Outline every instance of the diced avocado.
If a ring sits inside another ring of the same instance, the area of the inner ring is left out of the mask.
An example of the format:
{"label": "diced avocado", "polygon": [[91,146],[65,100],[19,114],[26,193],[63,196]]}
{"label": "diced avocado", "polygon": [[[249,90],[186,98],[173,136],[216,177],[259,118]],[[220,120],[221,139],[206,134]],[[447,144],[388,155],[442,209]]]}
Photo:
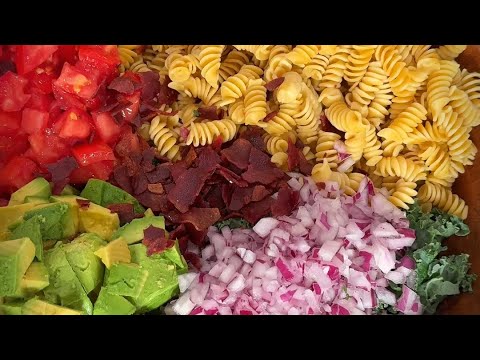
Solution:
{"label": "diced avocado", "polygon": [[144,212],[145,210],[134,197],[123,190],[107,182],[101,180],[95,179],[90,179],[81,193],[80,196],[86,198],[99,205],[106,207],[112,204],[124,203],[128,203],[133,204],[135,212],[140,214]]}
{"label": "diced avocado", "polygon": [[137,308],[137,313],[143,313],[154,310],[168,301],[173,297],[179,293],[178,277],[174,266],[171,262],[160,259],[149,258],[142,260],[140,267],[148,271],[148,276],[140,294],[137,298],[130,298]]}
{"label": "diced avocado", "polygon": [[68,261],[62,244],[60,244],[52,249],[45,252],[44,257],[44,262],[48,270],[49,274],[50,283],[48,287],[44,289],[44,293],[47,300],[54,303],[77,310],[83,311],[88,314],[92,314],[93,310],[93,306],[74,271]]}
{"label": "diced avocado", "polygon": [[112,294],[107,291],[106,288],[102,288],[96,301],[94,307],[93,315],[130,315],[134,313],[136,309],[134,305],[122,296]]}
{"label": "diced avocado", "polygon": [[25,213],[32,209],[36,206],[30,202],[26,204],[16,205],[0,207],[0,233],[5,232],[9,229],[9,227],[13,226],[21,222]]}
{"label": "diced avocado", "polygon": [[153,254],[152,259],[158,257],[163,259],[170,260],[174,264],[176,268],[177,274],[182,274],[188,272],[188,265],[181,253],[179,247],[177,239],[174,246],[167,249],[160,254]]}
{"label": "diced avocado", "polygon": [[33,262],[27,270],[21,281],[19,290],[17,292],[16,296],[27,297],[33,295],[47,287],[49,284],[49,278],[48,271],[46,267],[43,263],[37,262]]}
{"label": "diced avocado", "polygon": [[112,236],[113,240],[119,237],[123,237],[128,244],[132,244],[141,241],[144,237],[144,230],[151,226],[152,226],[164,229],[165,227],[164,216],[154,216],[150,217],[146,217],[132,220],[130,223],[124,225],[115,232]]}
{"label": "diced avocado", "polygon": [[41,223],[42,240],[59,240],[70,237],[76,234],[77,230],[74,220],[74,209],[67,203],[52,203],[50,204],[37,206],[36,208],[25,213],[24,219],[27,220],[35,216],[40,216],[46,220]]}
{"label": "diced avocado", "polygon": [[42,216],[35,216],[19,224],[12,232],[10,236],[11,239],[17,239],[27,237],[34,243],[35,247],[35,255],[38,260],[41,261],[43,260],[43,245],[41,229],[41,223],[45,221],[45,218]]}
{"label": "diced avocado", "polygon": [[91,202],[87,208],[78,208],[79,218],[79,227],[80,231],[94,233],[96,234],[105,240],[109,240],[113,233],[117,231],[120,225],[118,214],[112,212],[108,209]]}
{"label": "diced avocado", "polygon": [[123,238],[118,238],[107,245],[99,249],[95,253],[95,255],[98,256],[107,268],[110,269],[113,264],[120,263],[131,263],[131,256],[130,251],[128,245]]}
{"label": "diced avocado", "polygon": [[6,241],[0,243],[0,296],[10,296],[15,294],[18,290],[23,276],[32,262],[35,256],[35,246],[29,238],[23,238],[19,239]]}
{"label": "diced avocado", "polygon": [[62,191],[60,195],[79,195],[80,193],[77,189],[68,184],[67,184]]}
{"label": "diced avocado", "polygon": [[4,304],[0,304],[0,315],[22,315],[22,308],[25,302],[18,300]]}
{"label": "diced avocado", "polygon": [[135,264],[130,264],[120,263],[112,266],[109,271],[109,275],[106,282],[106,288],[109,293],[122,296],[127,296],[133,299],[137,298],[140,294],[144,286],[148,276],[148,271]]}
{"label": "diced avocado", "polygon": [[12,194],[8,205],[16,205],[24,203],[24,199],[29,196],[41,197],[47,199],[51,194],[51,188],[49,182],[43,178],[36,178],[19,189]]}
{"label": "diced avocado", "polygon": [[148,258],[146,246],[141,243],[137,243],[139,244],[130,245],[129,247],[131,255],[131,262],[138,264],[140,264],[143,260]]}
{"label": "diced avocado", "polygon": [[54,203],[67,203],[69,204],[71,208],[71,212],[72,220],[74,225],[78,232],[79,224],[79,218],[78,211],[79,205],[77,201],[77,199],[83,199],[75,195],[65,195],[57,196],[59,195],[56,196],[52,196],[50,197],[50,201]]}
{"label": "diced avocado", "polygon": [[153,212],[149,207],[144,213],[145,218],[146,217],[150,217],[155,216]]}
{"label": "diced avocado", "polygon": [[69,308],[56,305],[47,302],[39,299],[31,299],[25,303],[22,309],[22,314],[25,315],[82,315],[81,311],[77,311]]}
{"label": "diced avocado", "polygon": [[31,203],[35,205],[40,205],[49,203],[49,202],[48,198],[44,198],[35,196],[26,196],[24,202],[27,203]]}
{"label": "diced avocado", "polygon": [[94,253],[96,251],[106,244],[101,238],[94,234],[87,233],[79,236],[70,243],[63,245],[67,260],[83,287],[86,293],[88,294],[92,291],[102,282],[104,274],[104,267],[101,261]]}

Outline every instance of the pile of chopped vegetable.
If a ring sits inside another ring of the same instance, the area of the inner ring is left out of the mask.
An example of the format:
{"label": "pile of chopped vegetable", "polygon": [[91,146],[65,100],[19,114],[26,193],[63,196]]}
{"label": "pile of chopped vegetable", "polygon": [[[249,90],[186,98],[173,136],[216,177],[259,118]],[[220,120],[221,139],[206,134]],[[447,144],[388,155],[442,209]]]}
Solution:
{"label": "pile of chopped vegetable", "polygon": [[[357,194],[351,197],[340,194],[336,183],[327,183],[323,189],[318,189],[309,177],[294,176],[289,182],[290,187],[300,193],[300,203],[290,216],[271,217],[263,218],[251,229],[239,227],[233,230],[226,226],[211,227],[208,234],[210,242],[201,252],[202,267],[200,272],[181,275],[179,279],[181,296],[173,305],[172,310],[178,314],[235,314],[239,315],[270,314],[372,314],[395,312],[406,314],[432,313],[442,297],[471,289],[472,275],[465,275],[469,267],[466,255],[436,258],[438,254],[430,243],[413,251],[409,250],[415,242],[415,231],[409,228],[409,222],[402,212],[389,203],[383,191],[375,191],[367,179],[363,181]],[[465,224],[457,218],[437,212],[427,215],[413,211],[408,214],[413,227],[424,232],[429,219],[438,223],[437,234],[428,223],[433,243],[438,244],[441,234],[465,235],[468,231]]]}

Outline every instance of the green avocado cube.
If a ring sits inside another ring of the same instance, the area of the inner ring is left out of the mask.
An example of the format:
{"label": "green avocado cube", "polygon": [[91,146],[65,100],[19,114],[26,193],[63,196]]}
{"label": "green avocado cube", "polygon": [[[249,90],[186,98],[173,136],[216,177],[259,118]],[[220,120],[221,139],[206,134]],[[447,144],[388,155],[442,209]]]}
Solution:
{"label": "green avocado cube", "polygon": [[175,267],[170,261],[166,261],[162,259],[149,258],[143,260],[140,266],[144,269],[148,270],[148,276],[139,296],[131,299],[137,309],[137,313],[143,313],[154,310],[164,304],[179,293],[178,278]]}
{"label": "green avocado cube", "polygon": [[77,189],[68,184],[62,189],[60,196],[71,195],[79,195],[80,193]]}
{"label": "green avocado cube", "polygon": [[112,266],[109,271],[109,275],[106,282],[106,288],[108,292],[114,295],[127,296],[133,299],[137,298],[140,294],[148,277],[148,271],[135,264],[118,263]]}
{"label": "green avocado cube", "polygon": [[154,254],[151,258],[159,257],[159,258],[171,261],[176,267],[177,274],[182,274],[188,272],[188,265],[186,261],[182,255],[180,251],[177,239],[174,246],[167,249],[163,252],[159,254]]}
{"label": "green avocado cube", "polygon": [[35,257],[35,246],[29,238],[20,238],[20,239],[5,241],[0,243],[0,296],[14,296],[19,289],[22,278]]}
{"label": "green avocado cube", "polygon": [[51,195],[51,188],[49,182],[42,178],[36,178],[19,189],[12,194],[8,205],[16,205],[24,203],[25,197],[38,197],[46,199]]}
{"label": "green avocado cube", "polygon": [[35,247],[35,255],[38,260],[41,261],[43,260],[43,245],[41,229],[41,223],[45,222],[45,218],[41,216],[35,216],[22,222],[11,232],[10,239],[16,239],[20,238],[27,237],[34,243]]}
{"label": "green avocado cube", "polygon": [[42,240],[60,240],[75,235],[77,229],[74,220],[74,215],[72,212],[74,211],[68,203],[52,203],[50,204],[37,206],[36,208],[25,213],[24,221],[36,216],[41,216],[46,220],[41,223]]}
{"label": "green avocado cube", "polygon": [[35,205],[40,205],[49,203],[49,202],[48,198],[45,198],[33,196],[28,196],[24,198],[24,203],[31,203]]}
{"label": "green avocado cube", "polygon": [[93,315],[132,315],[136,309],[134,305],[122,296],[109,293],[103,286],[96,301],[94,307]]}
{"label": "green avocado cube", "polygon": [[80,196],[86,198],[99,205],[106,207],[112,204],[124,203],[128,203],[133,204],[135,212],[141,214],[146,210],[140,204],[134,197],[123,190],[107,182],[101,180],[95,179],[90,179],[81,193]]}
{"label": "green avocado cube", "polygon": [[22,310],[22,315],[81,315],[83,314],[79,311],[64,307],[55,305],[45,301],[35,298],[31,299],[24,304]]}
{"label": "green avocado cube", "polygon": [[35,204],[31,203],[24,204],[16,205],[0,207],[0,234],[6,233],[9,228],[17,226],[22,220],[26,212],[27,212],[35,208]]}
{"label": "green avocado cube", "polygon": [[94,234],[85,233],[79,236],[70,243],[63,245],[67,260],[77,277],[80,281],[86,293],[88,294],[94,290],[102,282],[104,275],[104,267],[100,258],[95,255],[94,252],[107,244],[101,238]]}
{"label": "green avocado cube", "polygon": [[144,230],[151,226],[164,229],[165,225],[164,216],[152,216],[150,217],[145,217],[132,220],[130,223],[126,224],[121,227],[112,235],[112,239],[117,239],[115,238],[121,237],[129,244],[133,244],[140,241],[144,238]]}
{"label": "green avocado cube", "polygon": [[45,296],[48,301],[57,304],[77,310],[83,311],[88,314],[92,314],[93,310],[93,306],[75,272],[67,259],[67,256],[63,246],[61,244],[45,252],[44,257],[44,262],[49,272],[50,284],[44,291]]}

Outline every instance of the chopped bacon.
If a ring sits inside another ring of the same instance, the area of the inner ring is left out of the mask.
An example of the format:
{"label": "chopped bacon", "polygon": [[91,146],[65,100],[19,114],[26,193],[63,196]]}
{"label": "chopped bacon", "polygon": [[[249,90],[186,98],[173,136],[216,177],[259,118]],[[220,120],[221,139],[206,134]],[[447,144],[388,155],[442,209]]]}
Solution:
{"label": "chopped bacon", "polygon": [[299,200],[299,193],[293,190],[287,186],[283,186],[278,192],[277,199],[273,203],[271,207],[272,215],[278,217],[276,216],[290,215],[293,210],[297,205]]}
{"label": "chopped bacon", "polygon": [[232,171],[220,165],[218,165],[217,173],[222,176],[225,180],[238,186],[243,188],[248,186],[248,183],[239,176]]}
{"label": "chopped bacon", "polygon": [[247,169],[249,162],[250,153],[252,148],[252,144],[248,140],[240,138],[234,142],[231,146],[222,150],[221,153],[222,158],[231,163],[240,169],[243,170]]}
{"label": "chopped bacon", "polygon": [[160,87],[158,95],[158,102],[160,105],[164,104],[168,105],[172,105],[177,99],[179,93],[175,90],[168,87],[168,84],[172,81],[167,77],[165,81],[160,85]]}
{"label": "chopped bacon", "polygon": [[135,89],[135,83],[132,78],[125,76],[121,76],[123,77],[118,77],[111,81],[112,82],[108,85],[108,89],[114,90],[122,94],[130,95],[134,93]]}
{"label": "chopped bacon", "polygon": [[188,140],[187,139],[189,135],[190,131],[189,129],[185,127],[181,127],[180,130],[180,138],[184,140]]}
{"label": "chopped bacon", "polygon": [[287,151],[288,157],[288,171],[293,171],[296,167],[297,169],[300,160],[299,155],[299,151],[298,149],[289,138],[288,143],[288,147]]}
{"label": "chopped bacon", "polygon": [[220,212],[218,208],[203,208],[191,207],[188,212],[182,214],[177,212],[172,212],[168,214],[170,220],[176,223],[187,223],[192,224],[197,231],[202,231],[206,230],[220,219]]}
{"label": "chopped bacon", "polygon": [[249,159],[249,165],[246,172],[242,173],[242,178],[251,184],[257,182],[266,185],[268,185],[275,181],[275,180],[283,177],[283,172],[276,167],[272,164],[268,155],[262,152],[255,148],[252,148]]}
{"label": "chopped bacon", "polygon": [[166,233],[164,229],[158,228],[153,226],[149,226],[148,228],[144,230],[144,238],[142,242],[147,248],[147,255],[150,256],[156,253],[161,253],[167,248],[174,246],[174,241],[167,239]]}
{"label": "chopped bacon", "polygon": [[215,106],[211,106],[207,107],[201,107],[197,109],[197,110],[199,114],[199,118],[211,120],[221,120],[223,117],[223,110],[219,109]]}
{"label": "chopped bacon", "polygon": [[156,166],[156,168],[152,171],[145,174],[147,178],[149,183],[158,183],[162,181],[164,181],[170,178],[171,174],[170,167],[170,165],[166,164],[161,164]]}
{"label": "chopped bacon", "polygon": [[108,205],[108,209],[113,213],[117,213],[119,217],[120,223],[122,225],[123,225],[130,222],[136,218],[140,218],[143,217],[143,214],[137,214],[134,212],[134,208],[132,204],[128,203],[116,203],[118,204],[114,204]]}
{"label": "chopped bacon", "polygon": [[148,190],[153,193],[156,194],[164,194],[165,192],[163,185],[160,183],[149,183],[147,186]]}
{"label": "chopped bacon", "polygon": [[205,182],[210,175],[210,173],[203,168],[191,168],[186,170],[178,177],[172,190],[167,195],[168,200],[182,213],[186,213],[201,191]]}
{"label": "chopped bacon", "polygon": [[90,205],[90,200],[82,199],[78,199],[77,197],[76,201],[80,208],[83,209],[88,209]]}
{"label": "chopped bacon", "polygon": [[70,156],[63,158],[55,163],[51,164],[47,164],[46,166],[51,175],[51,180],[54,184],[52,191],[54,195],[60,194],[63,189],[69,182],[69,177],[73,170],[78,169],[78,164],[74,158]]}
{"label": "chopped bacon", "polygon": [[278,113],[278,111],[273,111],[266,115],[266,117],[262,120],[265,122],[267,122],[274,118]]}
{"label": "chopped bacon", "polygon": [[160,90],[159,73],[152,71],[144,72],[138,73],[140,77],[142,86],[141,98],[143,101],[147,101],[151,100],[157,96]]}
{"label": "chopped bacon", "polygon": [[265,88],[269,91],[273,91],[277,88],[284,82],[285,78],[284,77],[280,77],[275,79],[274,79],[269,82],[265,85]]}
{"label": "chopped bacon", "polygon": [[136,196],[136,199],[144,206],[151,209],[153,211],[168,212],[171,208],[171,206],[167,199],[166,194],[155,194],[147,190],[141,194]]}
{"label": "chopped bacon", "polygon": [[240,212],[243,218],[249,222],[249,223],[254,224],[260,219],[269,215],[270,211],[270,207],[274,200],[270,197],[267,197],[260,201],[251,203],[246,206],[242,208]]}
{"label": "chopped bacon", "polygon": [[144,172],[140,172],[133,176],[132,181],[132,185],[134,194],[137,195],[142,193],[146,191],[148,187],[148,181],[146,176]]}

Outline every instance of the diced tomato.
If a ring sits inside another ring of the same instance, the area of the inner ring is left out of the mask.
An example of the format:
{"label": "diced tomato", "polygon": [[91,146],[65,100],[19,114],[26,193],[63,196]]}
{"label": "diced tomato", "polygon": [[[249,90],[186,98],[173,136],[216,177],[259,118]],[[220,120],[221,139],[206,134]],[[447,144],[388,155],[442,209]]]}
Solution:
{"label": "diced tomato", "polygon": [[92,111],[96,111],[97,110],[106,104],[107,102],[108,95],[105,83],[103,83],[99,88],[94,98],[85,100],[85,104],[88,110]]}
{"label": "diced tomato", "polygon": [[23,154],[27,150],[29,146],[28,139],[27,135],[21,134],[17,135],[11,136],[0,136],[0,168],[2,168],[4,163],[14,156]]}
{"label": "diced tomato", "polygon": [[141,83],[141,78],[139,74],[131,71],[126,71],[123,76],[127,78],[129,78],[135,82],[139,84]]}
{"label": "diced tomato", "polygon": [[123,118],[125,122],[131,122],[135,119],[139,112],[140,104],[140,95],[141,95],[140,91],[136,91],[131,95],[123,95],[122,98],[132,103],[132,104],[120,111],[119,115]]}
{"label": "diced tomato", "polygon": [[73,65],[78,59],[78,52],[77,45],[59,45],[58,49],[55,55],[57,55],[58,60],[56,60],[60,63],[68,62]]}
{"label": "diced tomato", "polygon": [[118,138],[120,134],[121,129],[111,114],[107,112],[97,113],[92,114],[93,119],[95,126],[97,135],[99,136],[102,141],[109,144],[115,142]]}
{"label": "diced tomato", "polygon": [[18,75],[11,72],[8,72],[0,77],[0,109],[4,111],[10,112],[17,111],[21,110],[28,101],[30,99],[30,95],[26,94],[24,90],[28,82],[28,80]]}
{"label": "diced tomato", "polygon": [[30,73],[28,77],[30,81],[31,87],[30,93],[51,94],[52,92],[52,83],[56,78],[55,74],[51,71],[46,70],[42,68],[37,68],[36,70]]}
{"label": "diced tomato", "polygon": [[98,89],[98,84],[94,76],[88,76],[85,71],[82,71],[78,68],[69,64],[70,63],[65,63],[59,78],[53,83],[68,93],[77,95],[81,98],[85,99],[89,99],[94,96]]}
{"label": "diced tomato", "polygon": [[66,139],[86,139],[90,134],[92,127],[92,121],[89,115],[85,111],[75,108],[71,108],[64,112],[59,118],[58,123],[61,124],[61,128],[59,132],[59,137]]}
{"label": "diced tomato", "polygon": [[44,62],[58,49],[58,45],[18,45],[16,48],[15,62],[18,74],[23,75],[33,70]]}
{"label": "diced tomato", "polygon": [[114,161],[107,160],[84,166],[78,168],[73,171],[70,176],[70,182],[77,185],[85,184],[89,179],[94,178],[102,180],[108,180],[113,170],[114,166]]}
{"label": "diced tomato", "polygon": [[99,141],[96,141],[90,144],[84,144],[78,145],[72,148],[72,153],[75,158],[80,165],[83,166],[89,165],[100,161],[109,160],[115,160],[115,156],[111,147],[104,143]]}
{"label": "diced tomato", "polygon": [[37,165],[31,160],[23,156],[16,156],[9,161],[4,167],[0,168],[0,188],[9,193],[13,192],[33,180],[38,169]]}
{"label": "diced tomato", "polygon": [[32,93],[31,96],[30,100],[27,102],[26,107],[49,112],[52,103],[54,99],[52,95],[47,95],[39,93]]}
{"label": "diced tomato", "polygon": [[67,92],[58,86],[54,83],[53,82],[52,87],[54,96],[57,101],[57,105],[62,109],[66,109],[70,107],[74,107],[82,109],[86,108],[84,104],[79,97],[73,94],[71,94]]}
{"label": "diced tomato", "polygon": [[28,139],[31,147],[31,149],[34,157],[38,162],[41,165],[52,163],[68,155],[70,152],[69,148],[65,142],[61,138],[54,134],[31,134]]}
{"label": "diced tomato", "polygon": [[0,111],[0,135],[13,135],[17,132],[20,127],[22,115],[21,112],[6,112]]}
{"label": "diced tomato", "polygon": [[117,47],[116,45],[83,45],[79,47],[79,59],[87,62],[91,63],[96,66],[100,63],[106,64],[112,67],[117,67],[120,63],[120,59]]}
{"label": "diced tomato", "polygon": [[49,117],[49,113],[47,111],[43,111],[31,108],[24,108],[22,115],[22,121],[21,126],[24,132],[28,134],[34,134],[39,133],[46,129],[48,124]]}

